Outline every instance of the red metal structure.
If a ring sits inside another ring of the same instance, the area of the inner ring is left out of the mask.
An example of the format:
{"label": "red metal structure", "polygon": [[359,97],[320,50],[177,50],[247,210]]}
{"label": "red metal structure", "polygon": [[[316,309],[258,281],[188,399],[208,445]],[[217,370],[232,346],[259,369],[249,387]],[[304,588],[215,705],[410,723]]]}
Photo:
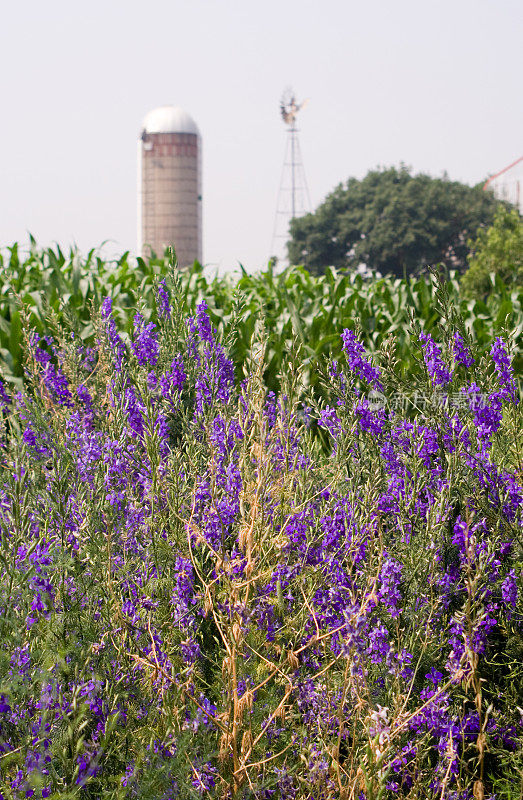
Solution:
{"label": "red metal structure", "polygon": [[523,214],[523,192],[522,188],[523,180],[523,156],[522,156],[489,178],[485,183],[483,187],[484,190],[491,189],[499,199],[506,200],[512,203],[518,207],[519,211]]}

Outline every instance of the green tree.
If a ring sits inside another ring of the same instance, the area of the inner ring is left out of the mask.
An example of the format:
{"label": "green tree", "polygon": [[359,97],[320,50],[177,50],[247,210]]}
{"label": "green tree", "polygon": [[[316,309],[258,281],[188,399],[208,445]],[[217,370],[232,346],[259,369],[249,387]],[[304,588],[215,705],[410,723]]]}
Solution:
{"label": "green tree", "polygon": [[443,263],[449,269],[463,270],[467,267],[468,240],[476,234],[479,227],[491,225],[499,203],[490,192],[484,192],[481,186],[472,187],[443,178],[434,178],[424,174],[411,175],[408,167],[371,170],[362,181],[352,178],[336,187],[315,212],[291,221],[291,236],[288,249],[290,262],[303,264],[318,275],[331,265],[354,268],[363,263],[373,270],[401,277],[422,272],[428,264]]}
{"label": "green tree", "polygon": [[508,209],[502,205],[496,213],[494,221],[491,227],[479,231],[475,241],[468,241],[472,254],[469,260],[469,268],[462,277],[461,284],[463,294],[468,297],[481,298],[490,293],[496,284],[496,275],[500,278],[508,289],[523,288],[523,220],[516,208]]}

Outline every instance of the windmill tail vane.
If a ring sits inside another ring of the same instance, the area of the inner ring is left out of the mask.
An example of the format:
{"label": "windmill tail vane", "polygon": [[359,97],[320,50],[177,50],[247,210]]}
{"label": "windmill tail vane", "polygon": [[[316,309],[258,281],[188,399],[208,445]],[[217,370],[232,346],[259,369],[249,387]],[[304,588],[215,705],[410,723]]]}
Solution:
{"label": "windmill tail vane", "polygon": [[298,104],[294,95],[291,90],[287,90],[282,97],[280,104],[280,110],[282,118],[286,124],[292,125],[295,123],[298,112],[306,106],[308,102],[308,98]]}

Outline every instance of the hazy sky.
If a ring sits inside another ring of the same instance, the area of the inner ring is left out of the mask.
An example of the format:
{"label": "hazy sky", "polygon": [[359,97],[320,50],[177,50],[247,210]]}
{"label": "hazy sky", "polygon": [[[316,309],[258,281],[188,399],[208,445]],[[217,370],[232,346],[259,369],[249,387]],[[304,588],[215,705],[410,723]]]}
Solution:
{"label": "hazy sky", "polygon": [[0,127],[0,248],[18,240],[26,243],[29,230],[42,245],[75,242],[84,250],[111,239],[110,252],[136,249],[136,144],[144,115],[158,105],[175,104],[190,112],[203,136],[203,204],[204,262],[229,270],[241,262],[250,270],[262,265],[269,254],[286,132],[277,108],[284,87],[293,85],[299,98],[311,98],[300,119],[301,147],[313,207],[348,176],[362,177],[370,168],[408,163],[415,170],[476,184],[523,154],[522,54],[523,14],[520,0],[364,0],[168,0],[20,0],[0,5],[0,58],[2,123]]}

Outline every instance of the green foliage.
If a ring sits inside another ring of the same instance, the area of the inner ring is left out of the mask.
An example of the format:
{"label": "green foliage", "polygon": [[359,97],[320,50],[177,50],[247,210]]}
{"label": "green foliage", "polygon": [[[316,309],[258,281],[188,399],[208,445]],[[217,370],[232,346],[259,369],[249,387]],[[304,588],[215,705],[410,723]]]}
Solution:
{"label": "green foliage", "polygon": [[475,235],[479,227],[490,224],[499,203],[479,186],[472,188],[461,183],[420,174],[413,176],[403,164],[400,169],[393,168],[371,171],[361,181],[351,177],[346,184],[337,186],[314,213],[294,220],[291,224],[291,240],[288,247],[290,263],[303,263],[314,273],[322,273],[329,264],[354,268],[363,263],[373,270],[400,277],[424,271],[428,265],[442,263],[449,269],[465,270],[468,252],[467,239]]}
{"label": "green foliage", "polygon": [[[420,366],[412,351],[413,337],[409,327],[412,316],[426,332],[438,337],[437,322],[436,281],[432,275],[404,280],[390,277],[368,280],[350,271],[328,268],[323,275],[314,275],[303,267],[290,267],[276,274],[271,264],[260,273],[220,277],[210,275],[197,263],[179,273],[181,298],[184,313],[193,313],[197,305],[206,299],[212,321],[229,341],[238,378],[251,355],[251,340],[261,311],[265,320],[267,340],[267,357],[264,378],[269,389],[278,390],[285,358],[297,338],[304,354],[304,380],[319,391],[318,366],[326,356],[339,357],[340,335],[345,328],[357,329],[367,349],[374,354],[393,335],[398,374],[417,375]],[[127,252],[115,261],[105,261],[92,249],[84,258],[74,249],[67,256],[59,249],[38,250],[33,240],[31,251],[24,260],[16,244],[9,250],[10,258],[0,259],[0,367],[7,380],[20,379],[23,373],[22,354],[22,324],[23,319],[41,334],[52,334],[65,319],[86,346],[95,342],[90,307],[109,296],[121,327],[129,334],[138,305],[146,321],[157,321],[155,283],[168,273],[168,259],[132,260]],[[463,316],[466,330],[482,351],[495,336],[509,329],[513,332],[516,373],[523,372],[523,290],[509,290],[498,277],[495,291],[483,300],[462,297],[457,275],[451,273],[445,285],[451,303]],[[239,303],[242,309],[241,320],[237,313]]]}
{"label": "green foliage", "polygon": [[74,247],[67,254],[59,247],[40,250],[31,236],[31,247],[28,255],[22,258],[17,243],[7,250],[8,255],[0,254],[0,357],[4,373],[19,378],[23,372],[21,360],[21,314],[31,327],[41,334],[49,333],[49,317],[58,325],[66,317],[76,325],[80,336],[86,342],[92,341],[93,329],[91,318],[92,304],[98,305],[107,295],[112,298],[122,325],[128,330],[132,322],[132,312],[139,296],[148,308],[151,315],[155,312],[153,287],[164,269],[159,263],[150,264],[139,258],[132,264],[128,251],[115,261],[106,261],[92,248],[84,258]]}
{"label": "green foliage", "polygon": [[468,241],[473,254],[469,259],[469,268],[462,278],[461,285],[465,297],[481,298],[496,291],[500,278],[507,288],[521,290],[523,286],[523,220],[517,210],[501,206],[496,213],[494,221],[490,228],[480,230],[475,241]]}
{"label": "green foliage", "polygon": [[[450,285],[410,287],[440,317],[442,350],[416,345],[417,322],[410,325],[412,347],[426,367],[417,381],[397,378],[389,341],[373,362],[347,334],[343,355],[330,368],[323,401],[304,412],[308,370],[298,348],[289,347],[281,367],[282,389],[278,402],[267,392],[263,376],[270,319],[256,328],[242,378],[236,385],[222,340],[214,336],[203,305],[189,322],[183,311],[207,282],[200,268],[168,277],[173,301],[160,309],[157,328],[136,325],[125,343],[106,303],[95,319],[94,358],[62,324],[54,344],[28,338],[34,378],[14,402],[0,394],[3,410],[0,528],[0,797],[100,800],[195,798],[301,800],[394,800],[519,796],[523,642],[521,638],[522,404],[515,402],[508,350],[499,340],[486,360],[475,346],[469,368],[449,354],[457,332],[466,328],[453,304]],[[299,292],[318,285],[302,269],[284,276],[243,277],[245,307],[286,308],[299,335],[311,329],[298,304]],[[210,283],[227,308],[213,308],[229,341],[242,320],[226,280]],[[414,398],[418,410],[407,418],[396,401]],[[453,401],[479,391],[487,406]],[[382,389],[382,407],[369,407],[373,385]],[[438,361],[454,373],[442,389]],[[326,447],[311,433],[310,422],[326,434]],[[344,275],[329,275],[344,298]]]}
{"label": "green foliage", "polygon": [[[267,335],[267,365],[264,377],[269,389],[278,390],[283,365],[295,339],[299,340],[305,358],[303,379],[311,386],[319,388],[318,364],[327,356],[338,358],[341,352],[340,335],[345,328],[358,329],[362,341],[371,353],[376,353],[393,336],[397,375],[416,376],[419,372],[419,363],[412,350],[417,338],[410,328],[411,319],[415,319],[424,330],[439,338],[440,309],[437,298],[437,279],[432,275],[404,280],[386,277],[378,280],[364,280],[360,275],[329,267],[324,275],[314,276],[303,267],[291,267],[276,275],[270,266],[266,271],[253,275],[244,274],[237,283],[224,279],[208,284],[202,272],[191,274],[193,297],[206,296],[213,323],[222,325],[226,332],[230,332],[234,290],[241,295],[242,318],[235,330],[232,353],[238,371],[250,354],[250,342],[258,312],[263,311]],[[520,374],[523,369],[523,293],[510,292],[499,282],[497,292],[483,301],[465,300],[461,297],[459,282],[454,272],[444,284],[450,305],[461,313],[466,331],[483,353],[491,339],[509,329],[513,335],[516,371]],[[189,280],[189,275],[183,275],[181,280]]]}

